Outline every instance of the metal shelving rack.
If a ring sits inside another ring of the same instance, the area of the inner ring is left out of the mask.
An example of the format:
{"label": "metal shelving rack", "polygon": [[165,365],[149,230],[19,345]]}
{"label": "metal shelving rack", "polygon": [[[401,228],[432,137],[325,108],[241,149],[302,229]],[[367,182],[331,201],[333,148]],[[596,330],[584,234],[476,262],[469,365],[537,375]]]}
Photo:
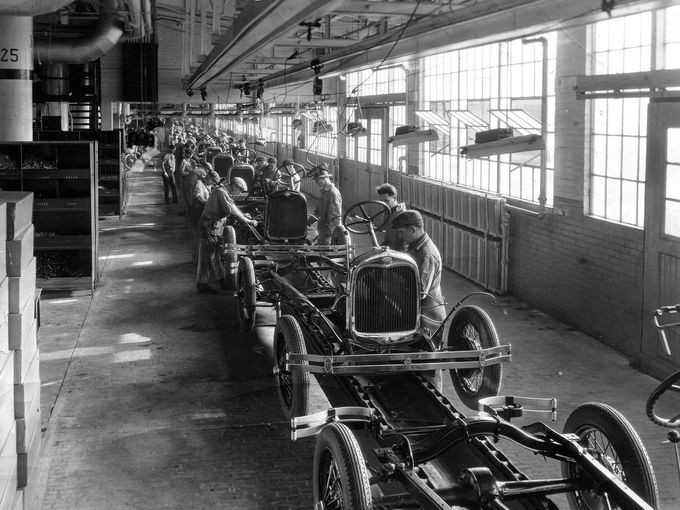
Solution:
{"label": "metal shelving rack", "polygon": [[37,260],[37,285],[45,290],[94,290],[98,273],[98,207],[97,142],[79,141],[42,141],[38,142],[0,142],[0,188],[10,191],[29,191],[34,193],[33,223],[35,230],[34,250]]}

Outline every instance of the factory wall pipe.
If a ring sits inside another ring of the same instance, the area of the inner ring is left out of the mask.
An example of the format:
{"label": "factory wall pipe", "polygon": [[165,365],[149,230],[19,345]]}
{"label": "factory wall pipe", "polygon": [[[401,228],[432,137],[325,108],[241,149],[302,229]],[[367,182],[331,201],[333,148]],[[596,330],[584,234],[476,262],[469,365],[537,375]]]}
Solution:
{"label": "factory wall pipe", "polygon": [[33,116],[32,95],[33,52],[32,50],[33,20],[32,16],[0,16],[0,86],[3,96],[0,106],[0,141],[31,141],[33,137],[32,120]]}
{"label": "factory wall pipe", "polygon": [[40,63],[65,63],[74,64],[90,62],[100,58],[116,45],[123,34],[125,24],[124,11],[120,10],[118,0],[103,0],[99,21],[93,30],[88,34],[75,40],[35,40],[35,58]]}

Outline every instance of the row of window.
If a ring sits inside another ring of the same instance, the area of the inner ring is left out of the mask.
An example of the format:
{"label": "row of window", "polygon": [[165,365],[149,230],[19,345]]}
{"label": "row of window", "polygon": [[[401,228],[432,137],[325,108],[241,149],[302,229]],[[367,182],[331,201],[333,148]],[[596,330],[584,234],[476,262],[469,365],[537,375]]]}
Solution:
{"label": "row of window", "polygon": [[[545,166],[547,204],[552,205],[554,186],[554,156],[555,84],[558,34],[549,33],[537,38],[501,42],[424,57],[418,61],[421,101],[415,113],[422,126],[436,130],[440,139],[419,145],[420,173],[426,177],[532,202],[539,202],[541,165]],[[403,102],[375,105],[379,96],[405,94],[408,69],[401,65],[383,69],[354,72],[344,76],[347,96],[344,105],[322,107],[300,115],[304,129],[294,129],[294,116],[271,117],[271,130],[278,133],[278,141],[334,157],[338,156],[338,134],[346,135],[345,154],[339,155],[362,163],[406,171],[406,146],[394,147],[385,142],[398,126],[407,125],[407,110]],[[589,215],[638,227],[643,226],[644,210],[648,98],[626,98],[587,99],[587,117],[590,121],[588,140],[586,201]],[[590,50],[585,61],[590,74],[629,73],[659,69],[680,68],[680,6],[597,22],[589,27]],[[543,164],[539,151],[499,155],[482,158],[466,158],[460,155],[461,147],[475,143],[475,133],[496,128],[513,128],[513,135],[544,134],[546,148]],[[360,123],[366,131],[348,131],[348,122]],[[547,83],[542,81],[544,50],[547,58]],[[680,208],[680,197],[670,197],[670,207]],[[540,118],[543,101],[547,104],[547,119]],[[680,182],[680,171],[671,174]]]}

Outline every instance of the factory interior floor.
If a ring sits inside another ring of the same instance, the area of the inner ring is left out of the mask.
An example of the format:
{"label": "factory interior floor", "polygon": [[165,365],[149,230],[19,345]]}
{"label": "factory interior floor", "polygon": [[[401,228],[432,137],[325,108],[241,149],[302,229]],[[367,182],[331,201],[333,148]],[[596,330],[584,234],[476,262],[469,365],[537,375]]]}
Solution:
{"label": "factory interior floor", "polygon": [[[313,509],[312,486],[313,437],[291,442],[289,425],[280,410],[272,369],[272,332],[274,313],[261,312],[254,333],[239,333],[233,296],[225,290],[216,295],[196,294],[195,276],[184,218],[176,214],[176,206],[163,202],[161,177],[152,165],[128,174],[129,198],[126,215],[101,220],[98,285],[93,295],[42,294],[40,335],[43,435],[40,464],[33,474],[30,508],[75,510],[134,509]],[[496,296],[496,303],[481,296],[469,300],[490,313],[502,343],[512,343],[513,361],[505,365],[501,394],[558,398],[558,420],[550,425],[561,431],[568,414],[581,403],[597,400],[620,410],[638,431],[650,455],[659,484],[662,509],[680,509],[680,486],[672,446],[664,442],[667,432],[646,419],[645,400],[658,381],[628,367],[627,360],[609,348],[511,296]],[[449,304],[480,288],[446,269],[442,288]],[[551,468],[540,458],[519,459],[519,468],[534,476],[546,476]],[[324,397],[316,385],[312,390],[312,411],[326,409]],[[456,405],[461,405],[447,377],[442,391]]]}

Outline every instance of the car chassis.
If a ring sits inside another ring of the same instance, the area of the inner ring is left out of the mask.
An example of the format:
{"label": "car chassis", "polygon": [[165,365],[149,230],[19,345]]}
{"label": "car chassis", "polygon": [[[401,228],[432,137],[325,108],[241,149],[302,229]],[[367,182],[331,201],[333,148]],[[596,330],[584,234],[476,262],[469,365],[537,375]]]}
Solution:
{"label": "car chassis", "polygon": [[[651,463],[637,434],[621,414],[605,404],[587,403],[574,409],[561,434],[539,421],[519,428],[510,420],[535,411],[556,417],[556,400],[498,396],[502,363],[510,359],[510,345],[500,345],[489,317],[477,306],[460,306],[467,296],[457,303],[447,317],[450,321],[448,346],[455,345],[463,323],[471,322],[479,337],[474,343],[468,339],[459,349],[436,350],[433,340],[444,325],[431,334],[419,330],[395,346],[385,343],[371,350],[363,339],[346,335],[352,323],[342,312],[344,277],[355,283],[350,265],[352,246],[318,246],[287,244],[227,245],[238,254],[237,300],[242,324],[251,329],[256,302],[263,299],[276,309],[277,323],[274,334],[277,388],[284,413],[291,420],[292,440],[316,435],[313,482],[315,510],[387,508],[558,509],[548,496],[565,493],[572,509],[613,508],[648,510],[657,505],[658,493]],[[560,462],[563,477],[534,480],[525,475],[494,445],[502,437],[536,454]],[[449,369],[457,394],[468,407],[479,406],[480,414],[467,418],[435,387],[426,371]],[[326,411],[309,415],[309,373],[313,373],[332,406]],[[361,208],[362,215],[373,238],[375,215]],[[399,255],[383,250],[383,258],[397,259]],[[475,376],[481,383],[466,385]]]}

